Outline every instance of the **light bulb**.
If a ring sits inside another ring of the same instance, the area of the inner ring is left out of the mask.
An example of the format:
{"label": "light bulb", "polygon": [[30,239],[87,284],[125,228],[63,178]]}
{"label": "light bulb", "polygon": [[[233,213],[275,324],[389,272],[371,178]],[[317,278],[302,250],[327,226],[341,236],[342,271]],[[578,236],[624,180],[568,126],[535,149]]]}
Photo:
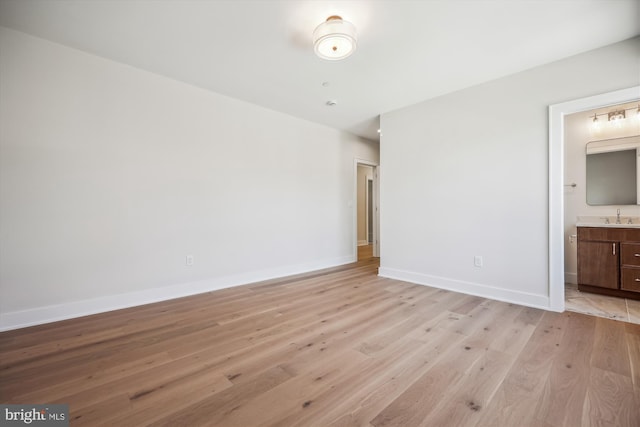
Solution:
{"label": "light bulb", "polygon": [[612,121],[613,127],[617,129],[621,129],[622,128],[624,123],[622,118],[617,118],[613,120]]}

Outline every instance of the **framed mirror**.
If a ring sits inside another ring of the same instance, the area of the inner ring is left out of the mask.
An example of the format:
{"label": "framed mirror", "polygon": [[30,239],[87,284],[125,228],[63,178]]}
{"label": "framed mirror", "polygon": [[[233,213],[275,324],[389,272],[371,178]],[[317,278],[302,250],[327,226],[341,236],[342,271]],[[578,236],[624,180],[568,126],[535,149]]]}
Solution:
{"label": "framed mirror", "polygon": [[590,142],[586,146],[586,198],[587,204],[592,206],[613,205],[637,205],[639,200],[638,193],[638,180],[640,145],[640,136],[629,137]]}

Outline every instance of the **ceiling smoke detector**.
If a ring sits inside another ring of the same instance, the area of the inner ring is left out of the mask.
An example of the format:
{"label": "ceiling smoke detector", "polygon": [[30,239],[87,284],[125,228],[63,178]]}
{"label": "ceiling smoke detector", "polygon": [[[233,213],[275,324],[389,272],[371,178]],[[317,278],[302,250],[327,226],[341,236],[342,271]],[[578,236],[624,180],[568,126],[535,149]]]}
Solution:
{"label": "ceiling smoke detector", "polygon": [[339,60],[344,59],[351,55],[356,49],[357,45],[357,38],[355,26],[351,23],[343,20],[340,16],[334,15],[327,18],[327,20],[321,24],[314,30],[313,37],[314,50],[317,56],[326,60]]}

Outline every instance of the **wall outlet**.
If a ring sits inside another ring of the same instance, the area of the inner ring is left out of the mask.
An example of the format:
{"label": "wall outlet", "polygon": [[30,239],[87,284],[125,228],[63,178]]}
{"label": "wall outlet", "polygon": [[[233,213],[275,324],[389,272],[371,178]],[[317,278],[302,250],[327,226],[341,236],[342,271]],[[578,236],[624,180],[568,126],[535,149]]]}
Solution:
{"label": "wall outlet", "polygon": [[185,260],[186,266],[193,266],[194,264],[194,256],[192,255],[187,255],[186,258],[186,262]]}
{"label": "wall outlet", "polygon": [[480,269],[483,265],[483,257],[481,256],[474,256],[474,266],[476,267],[480,267]]}

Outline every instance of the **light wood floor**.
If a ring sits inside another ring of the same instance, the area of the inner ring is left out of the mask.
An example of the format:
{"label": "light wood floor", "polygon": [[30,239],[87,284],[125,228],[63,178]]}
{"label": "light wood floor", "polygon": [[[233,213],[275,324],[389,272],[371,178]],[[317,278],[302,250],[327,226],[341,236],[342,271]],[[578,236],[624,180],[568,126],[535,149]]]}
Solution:
{"label": "light wood floor", "polygon": [[368,260],[369,259],[373,257],[373,245],[371,244],[367,244],[369,245],[364,245],[358,246],[358,261]]}
{"label": "light wood floor", "polygon": [[415,426],[640,426],[640,326],[576,313],[552,313],[377,277],[377,259],[370,259],[353,265],[140,307],[0,334],[0,401],[9,403],[69,403],[72,426],[100,425],[117,426]]}

